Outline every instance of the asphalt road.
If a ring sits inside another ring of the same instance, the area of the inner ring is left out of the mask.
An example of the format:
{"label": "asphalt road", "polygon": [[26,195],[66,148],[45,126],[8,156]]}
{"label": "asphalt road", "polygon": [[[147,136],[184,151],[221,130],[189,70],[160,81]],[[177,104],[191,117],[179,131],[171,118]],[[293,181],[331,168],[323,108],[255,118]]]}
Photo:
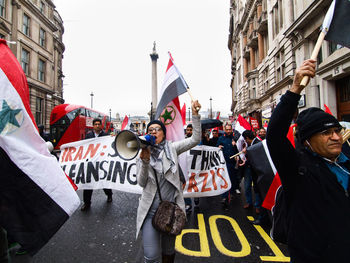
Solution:
{"label": "asphalt road", "polygon": [[[65,263],[105,263],[115,262],[119,263],[142,262],[143,252],[141,239],[135,237],[136,227],[136,214],[139,196],[132,194],[114,191],[113,203],[107,203],[105,193],[101,190],[97,190],[93,193],[91,210],[86,212],[76,211],[73,215],[49,242],[32,258],[26,255],[18,256],[14,254],[16,248],[12,249],[12,263]],[[243,209],[243,195],[236,195],[226,211],[220,203],[220,197],[201,198],[199,208],[195,209],[188,217],[188,222],[183,234],[177,237],[176,246],[177,253],[175,262],[218,262],[222,263],[229,262],[245,263],[262,262],[289,262],[288,252],[285,246],[276,244],[267,236],[268,230],[250,223],[256,216],[254,209],[248,210]],[[79,196],[82,197],[82,191],[78,191]]]}

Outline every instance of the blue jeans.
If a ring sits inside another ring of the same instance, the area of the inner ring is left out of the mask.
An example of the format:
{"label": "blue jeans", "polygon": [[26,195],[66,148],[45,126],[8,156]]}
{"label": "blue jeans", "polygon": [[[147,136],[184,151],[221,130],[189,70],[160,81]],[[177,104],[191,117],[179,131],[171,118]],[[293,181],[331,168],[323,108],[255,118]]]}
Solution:
{"label": "blue jeans", "polygon": [[[244,188],[246,200],[247,203],[251,205],[253,204],[252,195],[252,183],[253,181],[252,176],[252,172],[251,167],[247,166],[245,167],[244,168]],[[258,208],[260,208],[261,204],[261,199],[259,193],[255,192],[255,202],[254,206]]]}

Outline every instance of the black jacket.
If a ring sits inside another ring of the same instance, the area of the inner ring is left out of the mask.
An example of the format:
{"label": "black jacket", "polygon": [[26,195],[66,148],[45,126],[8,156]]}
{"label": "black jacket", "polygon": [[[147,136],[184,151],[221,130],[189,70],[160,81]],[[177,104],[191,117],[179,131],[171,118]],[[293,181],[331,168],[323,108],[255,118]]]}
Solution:
{"label": "black jacket", "polygon": [[[348,197],[349,187],[347,192],[338,182],[336,176],[331,172],[322,158],[301,145],[295,149],[286,137],[287,133],[299,100],[300,95],[287,91],[276,108],[272,115],[267,133],[267,145],[272,159],[280,176],[285,194],[288,211],[288,245],[293,263],[305,262],[310,263],[336,262],[341,263],[350,262],[350,198]],[[346,166],[350,171],[350,161]]]}
{"label": "black jacket", "polygon": [[[94,131],[91,131],[87,133],[85,139],[95,138],[95,136]],[[98,137],[107,136],[108,134],[102,130],[100,134],[99,133]]]}

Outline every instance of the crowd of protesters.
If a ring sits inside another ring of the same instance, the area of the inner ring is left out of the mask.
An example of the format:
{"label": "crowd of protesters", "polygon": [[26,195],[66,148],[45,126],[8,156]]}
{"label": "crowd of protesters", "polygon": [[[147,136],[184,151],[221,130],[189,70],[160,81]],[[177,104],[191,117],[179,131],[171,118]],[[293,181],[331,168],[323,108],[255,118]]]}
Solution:
{"label": "crowd of protesters", "polygon": [[[165,140],[166,130],[165,125],[159,121],[151,121],[147,127],[147,132],[155,136],[157,148],[143,148],[137,160],[137,172],[138,184],[144,189],[137,213],[137,235],[141,233],[144,251],[144,262],[174,262],[175,252],[175,236],[168,236],[157,231],[152,225],[152,218],[160,201],[156,193],[157,188],[152,178],[159,175],[161,192],[167,200],[177,203],[187,214],[192,208],[192,199],[183,197],[182,189],[177,169],[177,155],[197,145],[205,145],[219,148],[223,153],[232,188],[221,196],[223,208],[228,210],[231,199],[241,195],[243,209],[253,209],[258,216],[252,223],[267,226],[271,225],[272,214],[262,206],[266,193],[259,187],[258,180],[260,175],[248,152],[255,145],[262,145],[264,139],[270,155],[280,177],[285,197],[282,204],[286,209],[287,242],[292,263],[315,262],[348,262],[350,257],[350,218],[349,177],[350,173],[349,144],[343,142],[343,127],[335,117],[317,108],[310,108],[296,115],[301,92],[305,87],[299,84],[304,76],[315,77],[315,60],[306,60],[296,71],[292,87],[282,97],[272,115],[267,131],[263,128],[245,131],[241,134],[234,129],[231,122],[224,123],[222,135],[217,128],[210,130],[204,129],[200,133],[200,117],[198,113],[200,105],[197,101],[192,103],[193,123],[185,128],[185,140],[175,143]],[[0,227],[0,262],[8,262],[8,247],[5,230]],[[85,190],[82,211],[90,209],[92,191]],[[94,132],[86,136],[90,138],[106,135],[97,127],[102,122],[94,119]],[[297,124],[294,135],[295,145],[286,137],[292,121]],[[112,191],[106,188],[107,202],[112,202]],[[43,131],[43,126],[39,126],[41,136],[46,140],[50,139]],[[241,136],[244,140],[243,148],[239,150],[237,143]],[[194,198],[195,207],[199,206],[199,198]],[[164,172],[164,161],[169,169]]]}

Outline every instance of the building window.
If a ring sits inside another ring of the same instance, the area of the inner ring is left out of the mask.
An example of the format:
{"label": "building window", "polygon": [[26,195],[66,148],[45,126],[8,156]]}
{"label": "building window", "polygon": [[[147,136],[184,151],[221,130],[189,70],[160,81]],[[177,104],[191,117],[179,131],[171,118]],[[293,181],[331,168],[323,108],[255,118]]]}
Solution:
{"label": "building window", "polygon": [[[267,91],[268,91],[269,87],[269,70],[267,67],[263,72],[263,93]],[[263,95],[262,93],[261,95]]]}
{"label": "building window", "polygon": [[276,70],[276,82],[278,82],[285,78],[285,61],[284,50],[281,50],[280,52],[276,54],[275,60]]}
{"label": "building window", "polygon": [[239,67],[237,71],[238,83],[239,86],[241,83],[241,77],[242,79],[241,72],[241,67]]}
{"label": "building window", "polygon": [[45,47],[45,42],[46,34],[45,29],[44,31],[41,27],[40,29],[39,34],[39,42],[40,46]]}
{"label": "building window", "polygon": [[30,30],[29,31],[30,27],[30,20],[29,16],[28,16],[25,14],[23,14],[23,33],[28,36],[29,36]]}
{"label": "building window", "polygon": [[338,44],[331,42],[329,42],[329,55],[330,55],[337,50],[342,48],[342,46]]}
{"label": "building window", "polygon": [[40,3],[40,11],[43,15],[45,11],[45,4],[42,0]]}
{"label": "building window", "polygon": [[23,49],[22,48],[21,64],[23,70],[26,75],[29,75],[29,64],[30,54],[27,50]]}
{"label": "building window", "polygon": [[37,97],[36,100],[36,105],[35,120],[37,124],[43,124],[43,99]]}
{"label": "building window", "polygon": [[274,37],[278,34],[283,27],[283,11],[282,0],[278,0],[276,4],[273,9],[273,29]]}
{"label": "building window", "polygon": [[45,80],[45,61],[44,61],[40,59],[39,58],[38,69],[38,80],[44,82]]}
{"label": "building window", "polygon": [[0,33],[0,39],[5,39],[5,35],[4,35]]}
{"label": "building window", "polygon": [[0,0],[0,15],[1,17],[5,17],[5,0]]}

